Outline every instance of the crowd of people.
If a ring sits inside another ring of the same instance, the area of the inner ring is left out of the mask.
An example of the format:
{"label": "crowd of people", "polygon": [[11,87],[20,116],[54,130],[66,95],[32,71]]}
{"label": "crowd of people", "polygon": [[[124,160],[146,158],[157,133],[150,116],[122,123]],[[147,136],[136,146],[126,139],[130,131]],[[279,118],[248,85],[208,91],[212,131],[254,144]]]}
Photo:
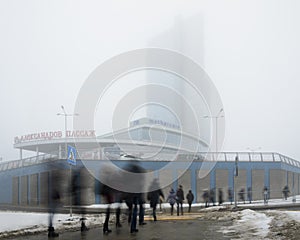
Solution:
{"label": "crowd of people", "polygon": [[[141,225],[145,225],[144,217],[145,211],[144,204],[148,201],[152,210],[153,221],[157,221],[157,216],[156,212],[158,204],[165,200],[171,207],[171,215],[173,215],[174,205],[176,204],[178,216],[184,214],[183,209],[183,203],[186,198],[189,205],[188,212],[191,212],[191,206],[194,200],[194,195],[190,189],[185,197],[183,187],[181,184],[175,192],[173,188],[171,188],[166,200],[157,178],[153,179],[146,192],[143,190],[145,182],[142,174],[138,175],[138,179],[135,179],[139,173],[143,173],[146,171],[137,163],[132,163],[123,169],[132,174],[113,174],[111,170],[103,171],[101,173],[107,181],[98,181],[97,188],[98,189],[97,194],[101,195],[103,200],[107,205],[103,227],[103,234],[108,234],[112,232],[109,224],[111,213],[111,204],[114,203],[120,203],[119,204],[115,212],[115,224],[116,228],[123,227],[120,220],[121,212],[121,203],[125,203],[127,207],[127,220],[130,227],[130,233],[137,233],[138,229],[137,224]],[[50,169],[49,174],[50,179],[49,210],[49,218],[48,237],[58,237],[59,235],[55,230],[53,224],[53,217],[60,203],[63,185],[63,177],[60,171]],[[80,177],[85,168],[79,168],[72,171],[70,189],[72,205],[75,206],[82,206],[82,195],[85,189],[89,187],[87,183]],[[80,219],[81,223],[81,232],[87,231],[90,229],[86,226],[85,209],[86,208],[80,207],[80,211],[82,215]],[[130,187],[125,189],[125,192],[122,188],[116,189],[113,185],[107,184],[113,181],[117,181],[121,184],[130,184]]]}
{"label": "crowd of people", "polygon": [[[194,200],[194,195],[190,189],[185,196],[183,186],[179,185],[176,191],[171,188],[166,199],[160,185],[158,179],[154,178],[145,194],[143,189],[145,186],[145,179],[142,178],[143,174],[135,175],[146,171],[137,163],[132,163],[124,168],[127,172],[134,174],[116,175],[109,171],[100,173],[105,176],[107,181],[99,181],[97,185],[99,195],[101,195],[107,204],[105,219],[103,226],[103,233],[108,234],[113,231],[109,228],[109,223],[111,212],[110,205],[117,202],[119,206],[116,210],[116,218],[115,222],[116,228],[123,227],[120,220],[121,212],[121,202],[126,203],[127,209],[127,220],[130,227],[130,233],[134,233],[138,232],[137,224],[141,225],[145,225],[144,216],[145,212],[144,205],[147,199],[152,210],[153,221],[157,221],[157,206],[164,201],[170,204],[170,214],[174,215],[174,207],[176,204],[177,216],[184,214],[183,208],[183,204],[186,198],[188,205],[188,212],[191,212],[191,207]],[[55,230],[53,224],[53,217],[60,202],[62,190],[62,176],[57,169],[49,170],[50,187],[49,196],[49,220],[48,237],[58,237],[59,235]],[[81,201],[82,191],[89,187],[87,183],[80,178],[83,168],[74,169],[71,179],[70,188],[72,205],[77,206],[83,205]],[[217,201],[216,197],[218,197],[218,204],[222,205],[224,201],[224,196],[222,188],[214,189],[205,189],[202,195],[205,207],[209,207],[211,203],[214,207]],[[126,191],[109,186],[108,183],[116,181],[118,184],[131,185]],[[81,231],[88,231],[85,220],[85,209],[81,207]],[[237,193],[238,201],[246,202],[246,191],[242,187]],[[262,191],[264,202],[267,205],[269,197],[269,189],[265,186]],[[234,192],[229,188],[227,193],[228,197],[228,201],[232,204],[234,200]],[[252,200],[252,187],[247,187],[247,199],[251,204]],[[290,192],[288,186],[285,186],[281,192],[286,200]]]}
{"label": "crowd of people", "polygon": [[[246,200],[250,205],[252,202],[252,197],[253,193],[251,187],[247,187],[247,199],[246,198],[246,193],[245,188],[241,188],[237,193],[237,201],[240,202],[246,203]],[[211,189],[209,190],[204,190],[202,197],[205,204],[205,207],[209,207],[211,203],[215,207],[216,206],[215,201],[216,203],[216,198],[215,189]],[[261,193],[264,201],[264,204],[268,204],[268,201],[270,197],[270,192],[267,186],[264,186]],[[234,193],[232,189],[228,187],[228,192],[227,192],[229,204],[233,204],[234,198]],[[219,188],[218,191],[218,202],[221,206],[224,201],[223,192],[221,188]],[[288,186],[287,185],[283,188],[282,193],[285,200],[286,200],[289,195],[290,191]]]}

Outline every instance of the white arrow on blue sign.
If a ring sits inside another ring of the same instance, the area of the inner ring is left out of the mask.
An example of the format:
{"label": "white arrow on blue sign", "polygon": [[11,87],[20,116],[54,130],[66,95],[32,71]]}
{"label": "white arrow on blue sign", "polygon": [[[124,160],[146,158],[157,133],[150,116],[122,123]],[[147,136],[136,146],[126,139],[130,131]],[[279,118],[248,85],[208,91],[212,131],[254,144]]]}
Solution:
{"label": "white arrow on blue sign", "polygon": [[76,148],[73,147],[68,145],[68,156],[67,161],[69,164],[76,165]]}

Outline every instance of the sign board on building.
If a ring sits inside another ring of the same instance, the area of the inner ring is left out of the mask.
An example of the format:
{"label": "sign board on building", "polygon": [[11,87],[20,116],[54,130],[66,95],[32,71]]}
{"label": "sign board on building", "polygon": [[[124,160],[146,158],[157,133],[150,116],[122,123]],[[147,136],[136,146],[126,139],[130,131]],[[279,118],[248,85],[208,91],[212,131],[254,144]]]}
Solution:
{"label": "sign board on building", "polygon": [[[20,136],[16,136],[14,139],[14,143],[17,144],[25,142],[33,141],[46,140],[61,139],[63,136],[63,132],[61,131],[51,131],[49,132],[44,132],[28,134]],[[65,132],[65,137],[68,138],[92,138],[96,137],[96,133],[95,130],[69,130]]]}

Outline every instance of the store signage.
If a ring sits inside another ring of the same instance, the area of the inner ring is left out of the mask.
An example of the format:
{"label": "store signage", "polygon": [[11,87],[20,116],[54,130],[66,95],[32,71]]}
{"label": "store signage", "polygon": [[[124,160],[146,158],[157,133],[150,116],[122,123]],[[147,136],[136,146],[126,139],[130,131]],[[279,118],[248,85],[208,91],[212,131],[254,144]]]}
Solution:
{"label": "store signage", "polygon": [[[24,142],[40,140],[46,140],[59,139],[63,137],[63,132],[61,131],[50,131],[48,132],[44,132],[28,134],[21,136],[16,136],[14,139],[14,143],[16,144]],[[65,137],[68,138],[73,138],[78,137],[82,138],[89,137],[96,137],[96,135],[95,130],[68,130],[67,132],[66,130]]]}
{"label": "store signage", "polygon": [[95,137],[96,135],[95,130],[76,130],[72,131],[66,131],[66,137]]}
{"label": "store signage", "polygon": [[28,134],[22,136],[18,136],[14,138],[14,142],[15,144],[18,143],[30,141],[37,140],[50,140],[56,138],[61,138],[62,136],[62,131],[52,131],[48,132],[44,132]]}

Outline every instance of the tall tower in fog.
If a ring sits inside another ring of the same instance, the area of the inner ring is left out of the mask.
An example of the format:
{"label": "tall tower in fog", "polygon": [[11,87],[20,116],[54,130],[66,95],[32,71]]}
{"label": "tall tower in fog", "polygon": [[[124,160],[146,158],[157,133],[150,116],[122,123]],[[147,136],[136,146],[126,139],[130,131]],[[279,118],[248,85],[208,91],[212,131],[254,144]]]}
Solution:
{"label": "tall tower in fog", "polygon": [[[170,100],[171,105],[167,106],[148,105],[145,110],[145,114],[147,118],[160,120],[172,123],[180,126],[185,126],[185,130],[192,135],[195,133],[195,122],[187,112],[186,102],[182,101],[176,94],[171,94],[164,90],[171,89],[185,98],[190,102],[192,108],[196,107],[201,109],[203,113],[203,116],[209,114],[204,103],[199,98],[194,98],[195,94],[185,80],[173,73],[157,70],[147,70],[146,79],[147,84],[158,84],[163,86],[162,89],[152,93],[150,89],[146,93],[146,99],[151,100],[153,95],[163,95]],[[204,50],[202,17],[199,14],[188,18],[182,18],[179,16],[175,19],[174,24],[171,28],[152,39],[149,43],[149,47],[167,49],[178,52],[190,58],[199,64],[203,66],[204,60]],[[200,131],[205,140],[209,142],[208,135],[209,129],[201,125],[200,121]],[[197,116],[198,120],[201,121],[200,116]],[[176,111],[177,116],[173,115]],[[185,68],[183,64],[181,68]]]}

